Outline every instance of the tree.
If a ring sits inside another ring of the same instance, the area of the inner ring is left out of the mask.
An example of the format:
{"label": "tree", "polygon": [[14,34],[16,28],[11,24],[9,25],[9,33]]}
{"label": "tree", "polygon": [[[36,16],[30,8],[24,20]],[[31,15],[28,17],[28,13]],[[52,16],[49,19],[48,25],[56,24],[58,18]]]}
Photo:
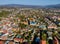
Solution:
{"label": "tree", "polygon": [[42,40],[46,40],[46,34],[44,33],[42,33]]}
{"label": "tree", "polygon": [[17,24],[20,26],[18,27],[25,28],[27,25],[21,23]]}
{"label": "tree", "polygon": [[8,14],[12,13],[8,11],[3,11],[1,12],[0,13],[0,17],[4,17],[8,16]]}

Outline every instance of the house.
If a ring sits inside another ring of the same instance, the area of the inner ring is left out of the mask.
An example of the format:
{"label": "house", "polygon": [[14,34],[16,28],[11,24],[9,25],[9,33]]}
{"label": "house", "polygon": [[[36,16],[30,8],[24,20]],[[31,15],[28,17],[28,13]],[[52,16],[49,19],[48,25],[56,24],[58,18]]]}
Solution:
{"label": "house", "polygon": [[20,39],[18,38],[14,38],[15,43],[16,42],[20,42]]}
{"label": "house", "polygon": [[2,40],[7,40],[8,37],[6,36],[1,36]]}
{"label": "house", "polygon": [[11,41],[9,41],[9,44],[15,44],[15,42]]}
{"label": "house", "polygon": [[60,17],[58,17],[58,20],[60,20]]}
{"label": "house", "polygon": [[44,31],[46,29],[46,25],[40,25],[39,28],[42,28]]}
{"label": "house", "polygon": [[52,19],[57,19],[58,17],[57,16],[53,16]]}
{"label": "house", "polygon": [[28,23],[29,22],[26,21],[22,22],[23,24],[28,25]]}
{"label": "house", "polygon": [[57,29],[57,26],[54,24],[50,24],[48,27],[48,29]]}
{"label": "house", "polygon": [[0,44],[4,44],[4,41],[0,41]]}
{"label": "house", "polygon": [[30,25],[31,25],[35,26],[36,24],[36,22],[32,21],[30,21]]}

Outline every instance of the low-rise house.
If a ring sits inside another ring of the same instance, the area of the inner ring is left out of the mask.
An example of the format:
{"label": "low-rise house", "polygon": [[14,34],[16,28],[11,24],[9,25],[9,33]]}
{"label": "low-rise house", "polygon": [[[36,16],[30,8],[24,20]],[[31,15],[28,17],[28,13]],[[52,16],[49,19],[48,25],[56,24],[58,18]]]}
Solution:
{"label": "low-rise house", "polygon": [[4,41],[0,41],[0,44],[4,44],[5,42]]}
{"label": "low-rise house", "polygon": [[36,26],[36,22],[32,21],[30,21],[30,25]]}
{"label": "low-rise house", "polygon": [[15,42],[13,41],[9,41],[9,43],[7,44],[15,44]]}
{"label": "low-rise house", "polygon": [[46,25],[41,25],[38,27],[44,30],[46,29]]}
{"label": "low-rise house", "polygon": [[8,37],[6,36],[1,36],[2,40],[7,40]]}
{"label": "low-rise house", "polygon": [[20,22],[26,25],[28,25],[28,22],[26,21],[22,22]]}
{"label": "low-rise house", "polygon": [[60,20],[60,16],[59,15],[58,20]]}
{"label": "low-rise house", "polygon": [[50,24],[48,27],[48,29],[57,29],[57,26],[54,24]]}

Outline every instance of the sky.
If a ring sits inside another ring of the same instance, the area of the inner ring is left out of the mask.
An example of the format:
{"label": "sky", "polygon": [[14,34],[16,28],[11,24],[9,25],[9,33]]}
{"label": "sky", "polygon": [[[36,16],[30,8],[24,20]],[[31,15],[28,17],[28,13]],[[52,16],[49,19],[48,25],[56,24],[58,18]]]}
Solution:
{"label": "sky", "polygon": [[0,0],[0,5],[12,4],[16,4],[29,5],[51,5],[56,4],[60,4],[60,0]]}

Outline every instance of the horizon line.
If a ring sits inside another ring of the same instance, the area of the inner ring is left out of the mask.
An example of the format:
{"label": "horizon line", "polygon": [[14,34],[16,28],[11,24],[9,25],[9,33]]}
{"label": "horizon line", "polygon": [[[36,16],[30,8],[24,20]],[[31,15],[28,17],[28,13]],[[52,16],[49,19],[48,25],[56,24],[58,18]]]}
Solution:
{"label": "horizon line", "polygon": [[[0,4],[0,6],[7,5],[25,5],[36,6],[49,6],[47,5],[36,5],[24,4]],[[48,4],[51,5],[58,5],[56,4]]]}

